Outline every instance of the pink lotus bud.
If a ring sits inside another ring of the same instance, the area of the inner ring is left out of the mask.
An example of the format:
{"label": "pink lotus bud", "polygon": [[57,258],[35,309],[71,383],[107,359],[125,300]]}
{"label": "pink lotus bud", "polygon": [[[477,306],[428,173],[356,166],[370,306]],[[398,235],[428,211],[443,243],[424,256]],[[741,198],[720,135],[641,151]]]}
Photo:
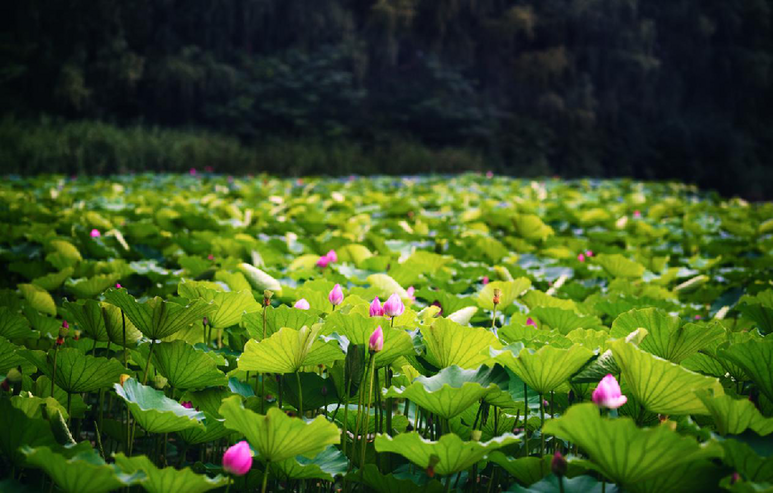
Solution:
{"label": "pink lotus bud", "polygon": [[246,441],[240,441],[240,442],[228,448],[224,454],[222,459],[223,469],[227,472],[239,476],[245,475],[251,468],[253,460],[251,451],[249,445]]}
{"label": "pink lotus bud", "polygon": [[63,320],[62,324],[62,328],[67,329],[69,329],[69,323],[65,320]]}
{"label": "pink lotus bud", "polygon": [[115,287],[118,289],[121,289],[122,287],[120,283],[116,283]]}
{"label": "pink lotus bud", "polygon": [[330,263],[334,263],[338,261],[338,259],[337,255],[335,251],[331,249],[326,255]]}
{"label": "pink lotus bud", "polygon": [[190,168],[189,173],[191,176],[195,176],[197,174],[197,170],[194,168]]}
{"label": "pink lotus bud", "polygon": [[402,301],[397,293],[393,293],[383,305],[384,315],[388,317],[394,317],[402,315],[404,313],[405,307]]}
{"label": "pink lotus bud", "polygon": [[536,327],[537,325],[534,320],[530,317],[528,317],[526,322],[526,326],[532,326]]}
{"label": "pink lotus bud", "polygon": [[489,170],[489,171],[486,172],[486,177],[489,179],[493,178],[494,174],[493,172]]}
{"label": "pink lotus bud", "polygon": [[184,401],[180,403],[182,407],[186,408],[187,409],[192,409],[193,407],[192,402],[188,401]]}
{"label": "pink lotus bud", "polygon": [[592,397],[593,402],[602,408],[615,409],[619,408],[627,402],[627,397],[622,395],[620,387],[617,381],[613,375],[608,374],[600,381],[597,387],[593,392]]}
{"label": "pink lotus bud", "polygon": [[412,286],[410,286],[406,291],[408,295],[408,296],[411,300],[415,301],[415,288]]}
{"label": "pink lotus bud", "polygon": [[372,317],[377,317],[384,316],[384,310],[382,306],[378,297],[376,297],[370,305],[369,310],[369,315]]}
{"label": "pink lotus bud", "polygon": [[215,258],[213,254],[209,254],[207,258],[209,259],[207,260],[214,261]]}
{"label": "pink lotus bud", "polygon": [[317,262],[316,265],[321,268],[325,268],[330,262],[330,258],[326,255],[320,257]]}
{"label": "pink lotus bud", "polygon": [[594,254],[592,250],[587,250],[585,253],[586,257],[593,257]]}
{"label": "pink lotus bud", "polygon": [[556,451],[551,461],[551,470],[555,476],[561,477],[566,475],[568,467],[567,461],[559,451]]}
{"label": "pink lotus bud", "polygon": [[695,315],[694,319],[696,320],[700,320],[703,318],[699,315]]}
{"label": "pink lotus bud", "polygon": [[90,233],[90,236],[96,238],[96,237],[100,237],[101,235],[100,231],[97,229],[92,229]]}
{"label": "pink lotus bud", "polygon": [[368,343],[368,348],[371,353],[375,353],[380,352],[383,348],[383,342],[384,344],[383,335],[383,331],[380,325],[373,332],[370,337]]}
{"label": "pink lotus bud", "polygon": [[639,218],[641,217],[641,212],[639,210],[635,210],[633,216],[638,219]]}
{"label": "pink lotus bud", "polygon": [[585,262],[585,255],[583,253],[579,253],[581,254],[578,254],[577,258],[579,262]]}
{"label": "pink lotus bud", "polygon": [[299,300],[294,304],[294,308],[300,309],[303,310],[307,310],[311,307],[310,306],[309,302],[304,298],[303,298]]}
{"label": "pink lotus bud", "polygon": [[329,294],[328,298],[331,304],[335,306],[341,304],[344,298],[344,296],[340,284],[336,284]]}
{"label": "pink lotus bud", "polygon": [[484,276],[482,279],[482,283],[483,285],[487,285],[489,282],[489,278],[488,276]]}

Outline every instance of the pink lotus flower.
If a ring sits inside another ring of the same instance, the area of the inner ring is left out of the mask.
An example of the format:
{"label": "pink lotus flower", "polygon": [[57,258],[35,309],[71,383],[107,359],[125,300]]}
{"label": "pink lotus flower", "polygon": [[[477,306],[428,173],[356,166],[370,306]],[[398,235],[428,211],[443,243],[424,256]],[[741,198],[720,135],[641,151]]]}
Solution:
{"label": "pink lotus flower", "polygon": [[326,256],[321,256],[318,260],[316,264],[319,267],[324,269],[330,262],[329,258]]}
{"label": "pink lotus flower", "polygon": [[373,332],[369,338],[368,344],[369,352],[374,353],[380,352],[383,348],[384,339],[383,336],[383,331],[380,325]]}
{"label": "pink lotus flower", "polygon": [[702,319],[701,315],[695,315],[694,318],[696,320],[700,320]]}
{"label": "pink lotus flower", "polygon": [[532,326],[536,327],[537,325],[534,320],[530,317],[528,317],[526,322],[526,326]]}
{"label": "pink lotus flower", "polygon": [[383,305],[384,315],[391,318],[392,317],[400,316],[404,313],[405,307],[402,301],[397,293],[393,293]]}
{"label": "pink lotus flower", "polygon": [[592,394],[592,399],[594,403],[603,408],[616,409],[627,403],[627,397],[622,395],[620,387],[616,379],[612,374],[608,374],[600,381],[597,387]]}
{"label": "pink lotus flower", "polygon": [[489,171],[486,172],[486,177],[489,179],[493,178],[494,174],[493,172],[489,170]]}
{"label": "pink lotus flower", "polygon": [[412,286],[410,286],[406,291],[408,295],[409,298],[413,301],[415,301],[415,288]]}
{"label": "pink lotus flower", "polygon": [[90,236],[94,238],[99,237],[102,235],[98,229],[92,229],[90,233]]}
{"label": "pink lotus flower", "polygon": [[328,298],[331,304],[335,306],[341,304],[344,298],[344,296],[340,284],[336,284],[329,294]]}
{"label": "pink lotus flower", "polygon": [[251,451],[249,445],[246,441],[240,441],[240,442],[228,448],[224,454],[222,459],[223,469],[227,472],[239,476],[245,475],[251,468],[253,460]]}
{"label": "pink lotus flower", "polygon": [[587,250],[585,253],[586,257],[593,257],[594,254],[592,250]]}
{"label": "pink lotus flower", "polygon": [[62,324],[62,328],[67,329],[69,329],[69,325],[67,321],[65,320],[63,320]]}
{"label": "pink lotus flower", "polygon": [[338,261],[337,253],[334,250],[330,249],[326,255],[330,263],[334,263]]}
{"label": "pink lotus flower", "polygon": [[181,406],[187,409],[192,409],[193,407],[192,402],[188,401],[183,401],[182,403],[181,401]]}
{"label": "pink lotus flower", "polygon": [[209,259],[207,260],[214,261],[215,257],[213,256],[215,255],[209,254],[207,258]]}
{"label": "pink lotus flower", "polygon": [[633,216],[638,219],[639,218],[641,217],[641,212],[639,210],[635,210]]}
{"label": "pink lotus flower", "polygon": [[116,283],[115,287],[118,289],[121,289],[122,287],[120,283]]}
{"label": "pink lotus flower", "polygon": [[384,316],[384,310],[382,306],[378,297],[376,297],[370,305],[369,309],[369,313],[370,317],[377,317]]}
{"label": "pink lotus flower", "polygon": [[190,168],[189,173],[191,176],[195,176],[197,174],[197,170],[194,168]]}
{"label": "pink lotus flower", "polygon": [[303,310],[307,310],[310,309],[310,305],[308,301],[304,298],[301,298],[303,299],[299,299],[294,305],[294,309],[295,308]]}
{"label": "pink lotus flower", "polygon": [[579,253],[581,254],[578,254],[577,258],[579,262],[585,262],[585,255],[583,253]]}
{"label": "pink lotus flower", "polygon": [[490,281],[488,276],[484,276],[481,281],[483,285],[487,285]]}

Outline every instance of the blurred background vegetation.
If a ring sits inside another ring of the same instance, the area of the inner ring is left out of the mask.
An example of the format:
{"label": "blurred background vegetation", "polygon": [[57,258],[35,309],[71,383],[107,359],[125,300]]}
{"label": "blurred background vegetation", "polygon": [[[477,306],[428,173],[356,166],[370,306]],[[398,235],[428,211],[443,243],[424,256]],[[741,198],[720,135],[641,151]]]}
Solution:
{"label": "blurred background vegetation", "polygon": [[629,176],[641,179],[678,179],[755,199],[773,197],[773,0],[98,0],[26,0],[5,5],[0,19],[0,165],[3,173],[173,171],[210,167],[224,173],[270,172],[288,174],[408,173],[489,170],[521,176]]}

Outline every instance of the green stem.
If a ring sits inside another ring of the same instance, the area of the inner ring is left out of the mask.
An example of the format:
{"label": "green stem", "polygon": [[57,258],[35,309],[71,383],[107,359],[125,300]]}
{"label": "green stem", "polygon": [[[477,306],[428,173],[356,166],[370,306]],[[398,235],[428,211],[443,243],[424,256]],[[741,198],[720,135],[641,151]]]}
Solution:
{"label": "green stem", "polygon": [[141,384],[146,385],[148,375],[149,371],[150,362],[152,358],[152,354],[155,342],[155,339],[153,339],[152,338],[149,352],[143,377],[143,382]]}
{"label": "green stem", "polygon": [[496,318],[497,308],[497,304],[494,304],[494,308],[492,318],[492,329],[496,328],[495,327]]}
{"label": "green stem", "polygon": [[528,418],[529,411],[528,402],[528,387],[524,382],[524,402],[525,406],[524,417],[524,435],[525,443],[524,441],[525,449],[525,456],[529,456]]}
{"label": "green stem", "polygon": [[303,417],[304,413],[303,412],[303,404],[302,387],[301,383],[300,372],[295,372],[298,389],[299,405],[299,417]]}
{"label": "green stem", "polygon": [[[348,426],[348,422],[349,400],[352,381],[351,375],[349,379],[346,384],[346,389],[344,399],[345,404],[344,413],[343,427],[342,432],[342,449],[344,457],[346,457],[347,441],[348,436],[347,432]],[[344,367],[344,379],[346,382],[346,367]]]}
{"label": "green stem", "polygon": [[[393,401],[391,397],[386,399],[386,426],[387,430],[386,431],[389,436],[392,436],[393,431],[392,430]],[[385,382],[385,386],[388,390],[391,387],[392,371],[387,365],[386,370]]]}
{"label": "green stem", "polygon": [[373,393],[373,388],[375,373],[375,354],[371,354],[370,361],[370,377],[369,390],[367,402],[365,409],[365,416],[362,442],[361,447],[360,468],[361,474],[364,467],[367,439],[369,427],[369,409],[372,401]]}
{"label": "green stem", "polygon": [[59,345],[55,343],[55,349],[53,361],[53,371],[51,381],[51,397],[53,398],[55,394],[54,395],[55,383],[55,379],[57,368],[57,357],[58,353]]}
{"label": "green stem", "polygon": [[268,462],[267,461],[265,470],[263,476],[261,491],[261,493],[265,493],[266,492],[267,482],[269,474],[269,467],[270,463]]}
{"label": "green stem", "polygon": [[[559,493],[565,493],[563,481],[563,476],[558,476],[559,488]],[[602,488],[603,490],[603,487]]]}
{"label": "green stem", "polygon": [[127,358],[126,335],[126,331],[125,316],[123,310],[121,309],[122,324],[123,336],[123,357],[124,367],[127,368]]}
{"label": "green stem", "polygon": [[545,422],[544,415],[544,407],[543,394],[539,394],[540,407],[539,405],[540,411],[540,419],[541,423],[540,428],[540,457],[544,456],[545,441],[544,436],[544,420]]}
{"label": "green stem", "polygon": [[68,422],[68,426],[69,428],[72,419],[71,414],[71,404],[72,394],[68,392],[67,395],[67,404]]}

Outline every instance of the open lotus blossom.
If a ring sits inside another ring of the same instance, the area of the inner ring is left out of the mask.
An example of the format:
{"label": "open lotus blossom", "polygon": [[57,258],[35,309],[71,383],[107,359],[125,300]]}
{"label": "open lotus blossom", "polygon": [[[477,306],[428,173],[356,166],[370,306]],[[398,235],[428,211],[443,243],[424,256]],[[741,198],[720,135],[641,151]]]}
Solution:
{"label": "open lotus blossom", "polygon": [[404,313],[405,307],[402,301],[397,293],[393,293],[383,305],[384,315],[388,317],[396,317],[401,315]]}
{"label": "open lotus blossom", "polygon": [[294,305],[294,309],[295,308],[303,310],[307,310],[310,309],[310,305],[308,301],[304,298],[300,298]]}
{"label": "open lotus blossom", "polygon": [[369,309],[369,313],[370,317],[377,317],[384,316],[384,310],[382,306],[378,297],[376,297],[370,305]]}
{"label": "open lotus blossom", "polygon": [[612,374],[608,374],[601,380],[592,395],[593,402],[602,408],[615,409],[619,408],[627,402],[627,397],[622,395],[620,387],[616,379]]}
{"label": "open lotus blossom", "polygon": [[380,325],[372,333],[370,337],[369,336],[368,346],[370,353],[375,353],[380,352],[383,348],[384,339],[383,336],[383,331]]}
{"label": "open lotus blossom", "polygon": [[578,254],[577,258],[579,262],[585,262],[585,255],[583,253],[579,253],[581,254]]}
{"label": "open lotus blossom", "polygon": [[252,465],[253,459],[249,444],[245,441],[241,441],[236,444],[228,448],[224,454],[222,459],[223,469],[227,472],[239,476],[245,475],[250,469]]}
{"label": "open lotus blossom", "polygon": [[328,298],[331,304],[335,306],[341,304],[344,298],[343,292],[340,284],[336,284],[330,292]]}
{"label": "open lotus blossom", "polygon": [[96,237],[100,237],[101,235],[100,231],[97,229],[92,229],[90,233],[90,236],[96,238]]}
{"label": "open lotus blossom", "polygon": [[410,286],[406,291],[408,295],[409,298],[413,301],[415,301],[415,288],[412,286]]}

